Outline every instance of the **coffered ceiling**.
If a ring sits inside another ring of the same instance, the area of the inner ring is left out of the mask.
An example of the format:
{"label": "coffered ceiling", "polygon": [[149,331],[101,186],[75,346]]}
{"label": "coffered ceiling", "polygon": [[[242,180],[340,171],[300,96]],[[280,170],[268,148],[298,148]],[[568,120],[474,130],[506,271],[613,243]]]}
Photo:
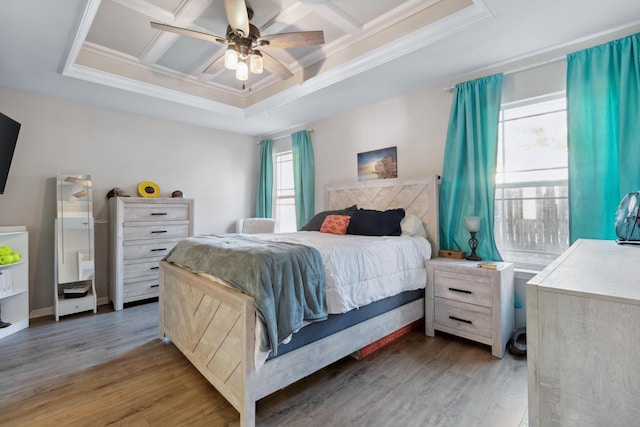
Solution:
{"label": "coffered ceiling", "polygon": [[235,79],[235,73],[222,67],[211,73],[208,67],[225,52],[225,44],[151,28],[152,21],[225,38],[228,24],[223,0],[3,0],[0,5],[0,85],[251,135],[265,135],[414,90],[456,78],[500,63],[534,54],[596,35],[639,25],[640,3],[634,0],[541,0],[533,1],[516,0],[246,0],[254,12],[251,22],[265,36],[280,33],[321,30],[324,34],[324,44],[314,46],[262,49],[293,73],[291,77],[281,79],[271,66],[261,74],[251,74],[245,83]]}
{"label": "coffered ceiling", "polygon": [[[152,28],[150,22],[156,22],[225,38],[228,24],[223,0],[89,0],[87,4],[64,71],[66,75],[147,93],[149,85],[155,86],[156,96],[182,103],[218,111],[231,107],[245,110],[270,98],[282,99],[288,91],[293,98],[300,96],[300,86],[308,82],[311,90],[334,83],[353,73],[358,73],[420,48],[434,39],[461,29],[477,20],[489,17],[491,12],[483,5],[474,7],[472,0],[387,0],[378,2],[345,0],[271,0],[246,2],[255,11],[251,22],[265,35],[303,31],[322,30],[325,43],[320,45],[291,48],[263,49],[294,74],[285,80],[267,68],[263,74],[251,74],[246,82],[237,80],[233,71],[222,68],[212,73],[208,71],[209,66],[224,53],[227,45]],[[410,37],[411,33],[429,26],[434,26],[425,37]],[[474,8],[465,14],[454,15],[466,8]],[[449,24],[441,25],[447,17]]]}

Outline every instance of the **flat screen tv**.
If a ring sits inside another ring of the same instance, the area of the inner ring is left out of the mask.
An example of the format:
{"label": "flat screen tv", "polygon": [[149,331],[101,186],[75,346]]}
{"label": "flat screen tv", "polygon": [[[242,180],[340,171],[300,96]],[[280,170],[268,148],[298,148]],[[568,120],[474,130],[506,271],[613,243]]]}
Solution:
{"label": "flat screen tv", "polygon": [[7,116],[1,113],[0,114],[0,194],[4,194],[4,192],[17,140],[21,124]]}

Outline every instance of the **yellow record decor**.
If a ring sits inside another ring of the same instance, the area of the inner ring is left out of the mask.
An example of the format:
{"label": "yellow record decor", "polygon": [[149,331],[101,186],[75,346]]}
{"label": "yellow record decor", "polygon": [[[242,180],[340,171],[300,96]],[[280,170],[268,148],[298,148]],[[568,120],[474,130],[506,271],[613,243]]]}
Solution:
{"label": "yellow record decor", "polygon": [[144,181],[139,184],[138,189],[139,194],[143,197],[148,198],[155,198],[159,196],[160,190],[159,186],[155,183],[150,181]]}

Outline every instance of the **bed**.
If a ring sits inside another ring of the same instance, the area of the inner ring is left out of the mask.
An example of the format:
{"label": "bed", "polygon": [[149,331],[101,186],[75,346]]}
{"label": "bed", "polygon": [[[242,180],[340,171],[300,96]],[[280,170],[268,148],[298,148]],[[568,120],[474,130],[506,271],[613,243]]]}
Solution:
{"label": "bed", "polygon": [[[172,342],[200,372],[240,413],[240,425],[249,427],[255,425],[255,402],[380,339],[423,318],[425,305],[422,297],[331,334],[325,337],[267,360],[261,367],[256,361],[256,306],[253,298],[211,277],[193,273],[177,265],[162,260],[160,264],[159,337]],[[359,208],[383,210],[403,207],[407,215],[414,215],[420,218],[427,233],[432,253],[438,254],[438,188],[436,175],[420,179],[366,181],[351,185],[336,185],[325,188],[325,210],[338,210],[356,203]],[[312,325],[321,326],[322,321]]]}

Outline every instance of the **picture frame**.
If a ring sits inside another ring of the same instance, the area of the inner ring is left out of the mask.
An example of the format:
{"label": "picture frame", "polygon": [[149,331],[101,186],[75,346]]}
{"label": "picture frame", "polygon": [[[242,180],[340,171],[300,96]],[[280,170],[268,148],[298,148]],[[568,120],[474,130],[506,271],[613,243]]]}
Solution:
{"label": "picture frame", "polygon": [[397,170],[397,147],[394,146],[366,152],[357,153],[358,181],[381,179],[392,179],[398,177]]}

